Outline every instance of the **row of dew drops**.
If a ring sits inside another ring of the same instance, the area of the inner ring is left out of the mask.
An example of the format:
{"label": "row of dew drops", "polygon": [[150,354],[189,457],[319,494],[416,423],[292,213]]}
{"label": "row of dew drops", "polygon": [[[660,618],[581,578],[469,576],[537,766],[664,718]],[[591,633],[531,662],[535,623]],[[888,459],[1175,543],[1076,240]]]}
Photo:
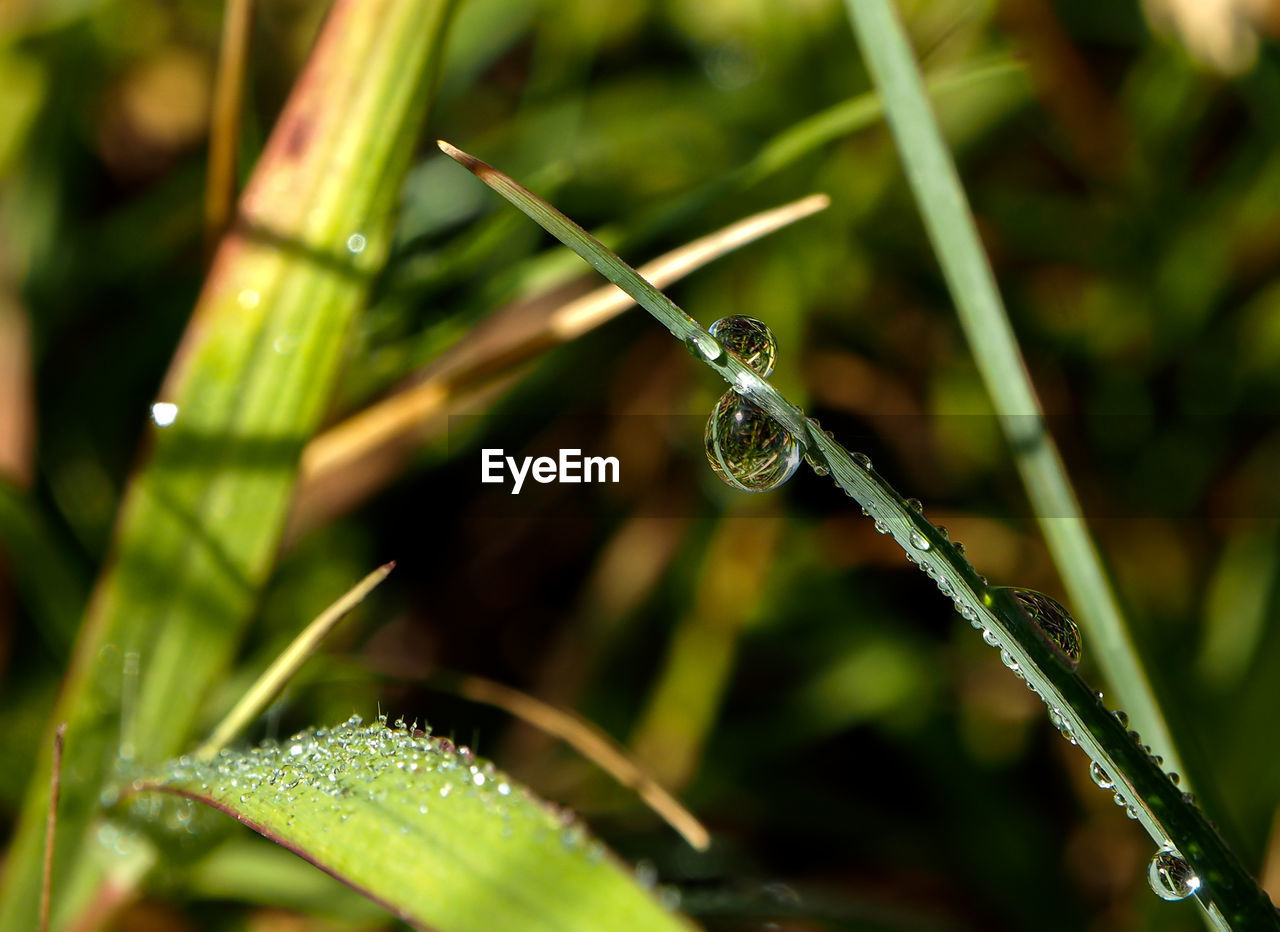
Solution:
{"label": "row of dew drops", "polygon": [[[800,444],[789,431],[742,394],[753,387],[737,379],[719,400],[708,419],[703,438],[707,459],[716,476],[735,489],[751,492],[769,491],[782,485],[795,473],[801,458]],[[710,339],[700,332],[690,342],[691,352],[715,362],[727,348],[762,379],[770,376],[777,358],[777,344],[767,324],[746,316],[730,316],[717,321],[709,327]],[[1073,670],[1080,660],[1080,634],[1074,619],[1061,604],[1040,592],[1016,587],[992,587],[988,592],[1006,591],[1028,622]],[[908,552],[908,558],[933,579],[942,593],[952,599],[960,615],[981,631],[984,642],[1001,650],[1001,661],[1035,693],[1039,691],[1023,674],[1015,657],[1001,643],[997,634],[983,623],[980,614],[954,591],[950,583],[925,555],[932,547],[928,539],[913,529],[908,538],[917,555]],[[1202,882],[1190,865],[1168,842],[1158,850],[1149,863],[1148,879],[1155,894],[1168,901],[1182,900],[1199,890]],[[1062,712],[1047,701],[1051,721],[1072,745],[1078,742]],[[1116,784],[1097,761],[1089,765],[1092,781],[1103,790],[1113,790]],[[1137,807],[1118,792],[1113,797],[1131,819],[1138,819]],[[1164,762],[1141,742],[1137,731],[1128,733],[1158,767]],[[804,457],[818,475],[827,475],[828,468],[807,452]],[[870,458],[862,453],[851,453],[852,460],[867,471],[873,467]],[[888,525],[877,517],[874,529],[882,534],[890,533]],[[919,514],[924,506],[915,498],[905,503]],[[951,544],[957,555],[963,557],[964,548],[958,541]],[[1113,714],[1127,728],[1126,714],[1118,710]],[[1180,777],[1169,772],[1169,779],[1177,786]],[[815,420],[808,419],[813,429],[821,429]],[[1184,794],[1185,801],[1195,803],[1191,794]],[[946,539],[946,528],[938,527],[939,533]]]}

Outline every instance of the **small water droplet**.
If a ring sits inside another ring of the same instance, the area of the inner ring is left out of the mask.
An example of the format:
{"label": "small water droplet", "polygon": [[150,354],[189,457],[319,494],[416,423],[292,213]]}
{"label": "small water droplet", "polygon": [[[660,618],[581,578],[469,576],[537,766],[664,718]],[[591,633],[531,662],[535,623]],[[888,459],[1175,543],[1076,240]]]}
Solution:
{"label": "small water droplet", "polygon": [[299,756],[303,753],[304,749],[303,745],[299,743],[293,743],[289,749],[290,756]]}
{"label": "small water droplet", "polygon": [[348,238],[346,243],[348,251],[354,254],[359,254],[363,252],[366,247],[367,243],[365,236],[360,233],[353,233]]}
{"label": "small water droplet", "polygon": [[824,462],[807,451],[804,455],[805,461],[817,476],[822,477],[827,476],[829,471]]}
{"label": "small water droplet", "polygon": [[237,301],[242,309],[249,310],[257,307],[260,301],[259,293],[255,290],[251,289],[242,289],[237,296]]}
{"label": "small water droplet", "polygon": [[909,498],[904,501],[907,507],[921,514],[923,513],[924,509],[923,503],[918,498]]}
{"label": "small water droplet", "polygon": [[856,464],[867,470],[872,470],[872,461],[870,457],[864,453],[858,452],[854,452],[850,456]]}
{"label": "small water droplet", "polygon": [[890,530],[887,524],[881,520],[877,519],[874,524],[875,531],[880,534],[888,534]]}
{"label": "small water droplet", "polygon": [[158,427],[167,427],[172,425],[176,421],[179,411],[179,405],[167,402],[156,402],[151,407],[151,418]]}
{"label": "small water droplet", "polygon": [[1111,778],[1098,762],[1094,761],[1090,763],[1089,773],[1090,777],[1095,784],[1101,789],[1108,790],[1114,788],[1114,783]]}
{"label": "small water droplet", "polygon": [[738,489],[751,492],[769,491],[785,483],[796,472],[800,459],[800,447],[794,437],[778,423],[750,402],[730,390],[722,396],[708,420],[704,435],[706,455],[713,471],[721,480]]}
{"label": "small water droplet", "polygon": [[912,546],[919,550],[925,551],[929,550],[931,546],[928,540],[917,530],[913,529],[910,533],[909,540]]}
{"label": "small water droplet", "polygon": [[1148,879],[1151,887],[1158,897],[1167,901],[1177,901],[1185,899],[1195,893],[1201,886],[1201,881],[1189,863],[1179,856],[1167,845],[1157,851],[1149,864]]}
{"label": "small water droplet", "polygon": [[1001,662],[1008,668],[1013,671],[1018,671],[1020,668],[1018,662],[1008,650],[1002,648],[1000,654]]}
{"label": "small water droplet", "polygon": [[1180,775],[1176,772],[1169,772],[1167,775],[1171,782],[1176,786],[1180,784]]}
{"label": "small water droplet", "polygon": [[691,354],[696,358],[712,361],[719,359],[723,353],[722,347],[716,339],[699,331],[691,336],[686,344]]}
{"label": "small water droplet", "polygon": [[1122,728],[1127,728],[1129,721],[1127,714],[1123,710],[1117,709],[1112,713],[1114,717],[1120,724]]}
{"label": "small water droplet", "polygon": [[1000,647],[1000,642],[998,636],[990,628],[984,628],[982,631],[982,638],[987,645],[993,647]]}
{"label": "small water droplet", "polygon": [[777,354],[777,343],[769,327],[761,321],[747,316],[729,316],[716,321],[709,327],[709,332],[745,364],[761,376],[767,378],[773,371]]}
{"label": "small water droplet", "polygon": [[963,543],[959,541],[955,541],[952,546],[955,552],[960,555],[965,555],[966,549]]}

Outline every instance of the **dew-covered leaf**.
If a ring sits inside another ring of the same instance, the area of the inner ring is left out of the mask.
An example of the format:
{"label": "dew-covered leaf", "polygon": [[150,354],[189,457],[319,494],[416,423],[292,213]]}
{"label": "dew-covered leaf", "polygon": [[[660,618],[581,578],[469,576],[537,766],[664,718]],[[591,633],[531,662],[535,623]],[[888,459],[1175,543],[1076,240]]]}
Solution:
{"label": "dew-covered leaf", "polygon": [[133,784],[139,792],[157,790],[198,799],[225,812],[369,896],[409,923],[446,932],[501,929],[540,930],[675,930],[692,928],[688,921],[671,912],[571,816],[542,801],[489,764],[448,741],[403,727],[388,728],[383,719],[366,726],[355,716],[336,728],[308,730],[280,744],[272,742],[252,751],[223,751],[208,761],[182,757],[163,772]]}

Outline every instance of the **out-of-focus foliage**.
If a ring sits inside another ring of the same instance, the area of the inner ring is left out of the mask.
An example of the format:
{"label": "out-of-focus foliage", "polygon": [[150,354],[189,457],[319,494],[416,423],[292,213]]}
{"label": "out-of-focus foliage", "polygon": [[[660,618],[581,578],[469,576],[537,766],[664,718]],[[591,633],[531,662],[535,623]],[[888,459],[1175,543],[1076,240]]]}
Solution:
{"label": "out-of-focus foliage", "polygon": [[[1197,929],[1192,908],[1158,902],[1146,887],[1147,841],[1087,779],[1084,757],[1059,739],[1029,695],[915,571],[826,483],[805,472],[769,497],[749,498],[716,485],[701,452],[701,424],[722,388],[646,317],[631,315],[554,352],[479,420],[458,420],[412,471],[337,524],[308,535],[282,556],[237,674],[207,699],[209,723],[311,615],[360,574],[388,557],[399,571],[327,655],[307,669],[261,730],[280,733],[382,710],[431,720],[552,798],[574,806],[615,849],[683,889],[683,908],[709,928]],[[926,71],[937,75],[1012,53],[1025,60],[1025,80],[978,83],[939,100],[950,140],[1034,380],[1199,793],[1242,858],[1280,890],[1280,757],[1269,738],[1280,705],[1280,59],[1270,38],[1275,5],[1255,4],[1247,24],[1257,52],[1231,79],[1200,65],[1178,42],[1172,3],[916,0],[899,3]],[[991,581],[1061,593],[986,402],[884,127],[846,136],[745,187],[718,185],[775,134],[868,88],[838,1],[470,0],[459,14],[432,131],[526,180],[636,262],[764,206],[823,189],[834,198],[826,213],[705,269],[672,295],[704,324],[734,312],[766,319],[782,353],[774,381],[906,493],[918,495]],[[218,6],[156,0],[0,5],[0,300],[24,309],[30,323],[37,442],[29,486],[6,491],[0,545],[0,820],[12,822],[69,649],[68,603],[100,567],[143,422],[201,282],[201,194],[206,110],[219,30]],[[348,356],[335,420],[426,363],[479,319],[511,299],[581,271],[543,236],[427,145],[406,187],[396,250]],[[718,838],[698,856],[582,762],[495,713],[433,688],[441,669],[481,673],[570,707],[634,741]],[[271,853],[250,879],[226,853],[164,871],[135,909],[164,928],[267,926],[278,908],[358,919],[370,913]],[[259,0],[242,153],[251,166],[317,26],[316,5]],[[477,481],[479,449],[613,445],[628,472],[620,488],[545,486],[517,499]],[[22,541],[39,541],[42,567],[35,575]],[[24,415],[6,388],[0,421]]]}

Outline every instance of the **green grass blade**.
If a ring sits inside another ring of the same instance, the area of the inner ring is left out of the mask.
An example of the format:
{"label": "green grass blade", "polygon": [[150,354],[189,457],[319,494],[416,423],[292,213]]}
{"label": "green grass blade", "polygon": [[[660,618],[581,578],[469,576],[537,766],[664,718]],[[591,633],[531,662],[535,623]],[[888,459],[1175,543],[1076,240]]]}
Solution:
{"label": "green grass blade", "polygon": [[707,331],[563,214],[493,168],[445,143],[447,152],[598,269],[694,349],[696,355],[752,403],[780,421],[805,448],[809,456],[886,531],[993,646],[999,647],[1007,663],[1046,704],[1059,729],[1108,775],[1117,796],[1158,846],[1169,846],[1181,854],[1202,881],[1194,896],[1220,929],[1280,930],[1280,915],[1188,794],[1184,794],[1138,737],[1104,706],[1092,688],[1065,662],[1004,590],[991,589],[954,544],[870,467],[870,460],[860,462],[765,380],[746,367],[733,353],[725,351]]}
{"label": "green grass blade", "polygon": [[[392,209],[431,95],[441,42],[453,5],[447,0],[339,0],[333,8],[242,199],[236,229],[224,240],[158,400],[166,405],[147,439],[151,452],[129,487],[117,521],[110,563],[98,582],[52,722],[68,722],[54,891],[92,889],[86,835],[118,755],[155,764],[180,751],[189,741],[205,692],[231,660],[272,566],[294,486],[298,455],[326,409],[352,324],[389,244]],[[0,892],[0,930],[33,929],[39,884],[40,830],[47,806],[48,764],[37,771],[25,801]],[[62,896],[54,915],[55,928],[71,919],[79,905]]]}
{"label": "green grass blade", "polygon": [[308,731],[287,741],[247,752],[223,752],[209,761],[179,760],[166,773],[133,784],[136,791],[158,790],[190,797],[218,808],[366,894],[412,925],[448,932],[487,932],[498,928],[536,932],[689,930],[690,924],[668,910],[577,824],[469,752],[403,727],[387,728],[384,718],[366,727],[356,717],[335,729]]}
{"label": "green grass blade", "polygon": [[1160,709],[1080,511],[1075,494],[1049,432],[1021,356],[957,172],[929,105],[915,58],[889,0],[845,0],[863,56],[881,92],[906,173],[964,329],[1051,552],[1085,632],[1091,653],[1122,705],[1153,747],[1182,772],[1169,728]]}

